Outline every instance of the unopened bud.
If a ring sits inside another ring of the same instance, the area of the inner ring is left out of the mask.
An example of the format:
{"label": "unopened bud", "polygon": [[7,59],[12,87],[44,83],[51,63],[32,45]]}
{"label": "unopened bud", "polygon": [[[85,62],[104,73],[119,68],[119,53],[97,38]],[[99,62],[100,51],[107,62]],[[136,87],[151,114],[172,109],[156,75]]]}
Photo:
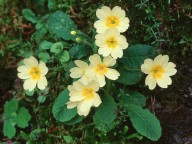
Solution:
{"label": "unopened bud", "polygon": [[80,42],[81,40],[78,36],[76,39],[76,42]]}
{"label": "unopened bud", "polygon": [[71,31],[71,35],[76,35],[78,33],[75,31]]}

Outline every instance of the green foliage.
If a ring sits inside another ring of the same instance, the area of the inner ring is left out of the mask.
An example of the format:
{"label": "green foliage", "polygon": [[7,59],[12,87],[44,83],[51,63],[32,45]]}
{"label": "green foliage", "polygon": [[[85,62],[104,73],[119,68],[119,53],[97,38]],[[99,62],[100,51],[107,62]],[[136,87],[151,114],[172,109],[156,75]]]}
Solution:
{"label": "green foliage", "polygon": [[74,23],[70,18],[70,17],[61,11],[56,11],[56,12],[50,15],[47,22],[49,31],[54,34],[59,38],[61,38],[65,40],[75,40],[75,37],[69,33],[73,30],[76,30],[77,29],[75,24]]}
{"label": "green foliage", "polygon": [[44,50],[51,49],[51,48],[53,44],[53,43],[45,40],[41,42],[39,46],[39,50]]}
{"label": "green foliage", "polygon": [[77,112],[76,108],[71,109],[67,109],[67,105],[66,104],[69,100],[69,91],[67,90],[65,90],[61,92],[58,97],[55,101],[52,108],[52,112],[55,119],[61,122],[67,122],[73,119],[77,114]]}
{"label": "green foliage", "polygon": [[128,113],[130,117],[130,119],[135,129],[141,134],[154,141],[157,141],[160,137],[162,132],[160,124],[158,119],[148,110],[146,109],[142,109],[140,106],[132,105],[131,104],[127,106]]}
{"label": "green foliage", "polygon": [[118,80],[121,83],[127,85],[132,85],[136,84],[142,79],[142,75],[143,75],[141,71],[140,70],[141,64],[143,64],[143,63],[146,58],[154,58],[152,57],[156,56],[156,51],[154,47],[146,45],[136,44],[138,45],[129,46],[128,49],[124,50],[124,52],[123,59],[122,57],[119,61],[122,66],[122,69],[119,70],[120,74],[120,76]]}
{"label": "green foliage", "polygon": [[146,100],[145,96],[140,93],[139,92],[130,90],[131,91],[129,91],[126,93],[124,94],[122,91],[122,95],[121,104],[124,105],[132,104],[137,105],[141,107],[144,107],[146,104]]}
{"label": "green foliage", "polygon": [[11,99],[11,101],[5,103],[4,108],[3,118],[4,120],[3,130],[4,136],[7,136],[9,138],[13,138],[15,136],[16,132],[15,125],[16,125],[21,128],[24,128],[28,126],[28,123],[31,118],[31,116],[26,108],[22,107],[18,107],[18,102],[15,98]]}
{"label": "green foliage", "polygon": [[30,9],[24,9],[23,8],[22,13],[26,20],[27,20],[33,23],[38,23],[39,21],[39,20],[35,15]]}
{"label": "green foliage", "polygon": [[103,96],[102,99],[102,104],[97,108],[95,113],[94,116],[94,121],[96,125],[96,127],[100,128],[101,127],[107,127],[105,128],[110,129],[109,126],[110,128],[113,124],[111,123],[114,121],[116,117],[117,105],[114,100],[113,97],[109,96]]}
{"label": "green foliage", "polygon": [[72,59],[74,58],[79,59],[83,58],[83,57],[88,55],[89,53],[89,47],[85,45],[80,44],[76,44],[76,45],[70,48],[69,53]]}
{"label": "green foliage", "polygon": [[40,52],[38,55],[39,59],[44,62],[45,62],[45,63],[49,61],[50,57],[49,53],[45,52]]}

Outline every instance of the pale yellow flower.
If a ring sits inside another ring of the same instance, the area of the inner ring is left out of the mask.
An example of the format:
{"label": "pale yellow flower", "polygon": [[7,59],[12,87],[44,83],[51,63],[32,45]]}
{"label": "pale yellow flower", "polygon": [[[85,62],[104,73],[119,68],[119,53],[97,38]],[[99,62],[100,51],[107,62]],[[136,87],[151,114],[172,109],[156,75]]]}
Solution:
{"label": "pale yellow flower", "polygon": [[75,60],[75,64],[78,66],[71,69],[70,70],[71,74],[70,72],[70,77],[73,78],[81,78],[78,80],[84,84],[88,84],[87,83],[93,80],[93,78],[85,74],[86,69],[88,68],[88,64],[86,62],[79,60]]}
{"label": "pale yellow flower", "polygon": [[145,80],[145,84],[148,85],[149,89],[152,90],[156,87],[156,84],[163,88],[167,88],[169,84],[170,86],[172,82],[172,81],[170,77],[171,76],[176,74],[177,70],[175,69],[176,65],[174,63],[170,62],[169,61],[168,63],[169,59],[168,55],[158,55],[154,60],[154,61],[151,59],[147,59],[143,62],[145,63],[141,65],[141,71],[146,74],[148,74],[148,75]]}
{"label": "pale yellow flower", "polygon": [[101,34],[97,34],[96,36],[96,40],[95,42],[97,46],[99,46],[98,54],[99,52],[99,54],[104,56],[105,57],[111,55],[114,59],[121,58],[123,55],[123,49],[126,49],[128,46],[128,44],[125,37],[122,35],[120,35],[120,33],[116,28],[113,28],[106,30],[105,33]]}
{"label": "pale yellow flower", "polygon": [[96,81],[92,81],[86,85],[78,81],[77,81],[72,84],[74,85],[69,85],[68,87],[70,99],[69,97],[69,101],[70,100],[67,104],[67,108],[70,109],[77,107],[77,113],[80,115],[87,116],[89,113],[92,106],[94,107],[98,107],[101,103],[101,100],[99,96],[96,92],[99,90],[99,86],[97,82]]}
{"label": "pale yellow flower", "polygon": [[124,32],[128,29],[129,25],[129,20],[126,16],[125,18],[125,11],[120,8],[122,7],[116,6],[111,10],[109,7],[106,6],[104,6],[102,7],[96,11],[96,16],[97,16],[99,20],[94,23],[94,27],[96,28],[98,34],[99,33],[104,33],[107,29],[112,28],[117,28],[119,32]]}
{"label": "pale yellow flower", "polygon": [[27,90],[31,91],[37,86],[40,90],[44,90],[47,85],[47,80],[45,76],[47,74],[48,70],[44,62],[40,61],[39,64],[35,57],[32,56],[23,60],[24,64],[24,65],[18,67],[17,71],[19,72],[18,75],[19,78],[25,80],[23,85],[25,90]]}
{"label": "pale yellow flower", "polygon": [[116,61],[115,59],[114,59],[110,56],[104,57],[103,62],[101,59],[99,55],[97,54],[95,54],[89,57],[90,65],[86,72],[87,75],[94,77],[94,79],[98,82],[100,87],[102,87],[106,84],[105,79],[106,76],[109,79],[113,80],[117,80],[120,75],[119,72],[111,68],[108,68],[115,65]]}

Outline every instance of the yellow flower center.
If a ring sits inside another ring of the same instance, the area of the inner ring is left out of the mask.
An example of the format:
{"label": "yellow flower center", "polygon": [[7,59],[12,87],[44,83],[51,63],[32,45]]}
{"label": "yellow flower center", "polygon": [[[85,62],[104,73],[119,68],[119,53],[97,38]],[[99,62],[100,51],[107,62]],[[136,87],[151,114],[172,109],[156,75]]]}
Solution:
{"label": "yellow flower center", "polygon": [[106,44],[108,48],[112,48],[113,49],[117,47],[118,43],[117,39],[115,37],[111,37],[106,40]]}
{"label": "yellow flower center", "polygon": [[41,72],[39,67],[35,66],[31,68],[29,72],[30,75],[33,80],[39,80],[41,75]]}
{"label": "yellow flower center", "polygon": [[115,28],[115,27],[119,26],[120,22],[119,18],[115,16],[108,16],[106,19],[105,25],[110,28]]}
{"label": "yellow flower center", "polygon": [[107,65],[101,63],[99,64],[98,64],[95,70],[99,75],[103,75],[103,74],[107,73],[108,70]]}
{"label": "yellow flower center", "polygon": [[162,78],[162,75],[165,71],[163,67],[159,65],[154,65],[156,66],[153,66],[150,72],[151,72],[152,76],[152,77],[157,79]]}
{"label": "yellow flower center", "polygon": [[88,99],[90,99],[94,97],[94,92],[93,88],[92,88],[86,87],[88,88],[84,88],[82,94],[84,96]]}

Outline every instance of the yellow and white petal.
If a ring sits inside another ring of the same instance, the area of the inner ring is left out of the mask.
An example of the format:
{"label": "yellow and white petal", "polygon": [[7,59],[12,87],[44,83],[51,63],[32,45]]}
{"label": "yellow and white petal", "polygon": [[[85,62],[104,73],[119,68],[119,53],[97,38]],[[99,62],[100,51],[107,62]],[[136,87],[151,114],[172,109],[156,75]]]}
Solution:
{"label": "yellow and white petal", "polygon": [[106,84],[105,77],[104,75],[96,75],[96,79],[98,82],[100,87],[102,87]]}
{"label": "yellow and white petal", "polygon": [[36,58],[32,56],[23,60],[24,64],[28,67],[38,66],[38,62]]}
{"label": "yellow and white petal", "polygon": [[98,94],[96,92],[95,95],[93,99],[92,100],[93,106],[96,107],[97,107],[101,104],[101,100]]}
{"label": "yellow and white petal", "polygon": [[116,63],[116,59],[115,59],[110,56],[106,57],[104,57],[103,62],[105,64],[109,67],[114,66]]}
{"label": "yellow and white petal", "polygon": [[169,59],[168,55],[165,55],[161,56],[163,55],[158,55],[154,60],[154,64],[157,65],[161,65],[159,66],[165,67],[168,63]]}
{"label": "yellow and white petal", "polygon": [[117,71],[113,69],[109,68],[108,69],[107,73],[105,73],[105,76],[109,79],[113,80],[117,80],[120,75],[121,74]]}
{"label": "yellow and white petal", "polygon": [[120,35],[117,37],[118,41],[118,47],[122,49],[124,49],[128,48],[128,44],[126,38],[122,35]]}
{"label": "yellow and white petal", "polygon": [[125,11],[120,8],[122,7],[116,6],[112,9],[112,15],[116,16],[121,20],[123,20],[125,17]]}
{"label": "yellow and white petal", "polygon": [[150,74],[146,77],[145,82],[145,84],[148,85],[149,89],[152,90],[156,87],[156,79],[154,79]]}
{"label": "yellow and white petal", "polygon": [[89,112],[92,105],[92,101],[84,99],[83,101],[79,102],[78,106],[77,107],[78,111],[83,115],[85,116],[88,115]]}
{"label": "yellow and white petal", "polygon": [[100,10],[99,8],[96,12],[96,15],[99,19],[103,20],[108,16],[111,14],[111,9],[108,7],[107,6],[103,6]]}
{"label": "yellow and white petal", "polygon": [[100,56],[97,54],[95,54],[89,57],[89,61],[92,63],[90,64],[94,66],[100,63],[102,63],[101,60]]}
{"label": "yellow and white petal", "polygon": [[120,32],[115,28],[110,28],[106,30],[104,34],[104,37],[107,38],[112,36],[116,37],[120,35]]}
{"label": "yellow and white petal", "polygon": [[117,28],[120,33],[124,32],[128,29],[129,25],[129,20],[126,16],[120,23],[120,24]]}
{"label": "yellow and white petal", "polygon": [[30,68],[24,65],[20,66],[17,68],[18,73],[19,72],[24,73],[28,73],[30,69]]}
{"label": "yellow and white petal", "polygon": [[74,102],[81,101],[86,98],[83,96],[82,96],[81,92],[78,91],[74,92],[74,91],[70,93],[72,96],[70,96],[70,101]]}
{"label": "yellow and white petal", "polygon": [[48,71],[48,68],[47,68],[45,63],[41,61],[40,60],[39,67],[42,75],[46,75]]}
{"label": "yellow and white petal", "polygon": [[32,77],[30,75],[29,72],[21,72],[23,73],[18,73],[18,77],[21,79],[28,79]]}
{"label": "yellow and white petal", "polygon": [[47,85],[47,80],[45,76],[42,76],[37,82],[37,86],[40,90],[44,90]]}
{"label": "yellow and white petal", "polygon": [[112,51],[112,49],[105,47],[101,48],[99,48],[98,53],[101,55],[103,55],[103,57],[109,56]]}
{"label": "yellow and white petal", "polygon": [[85,111],[81,112],[80,109],[77,109],[77,113],[81,116],[87,116],[89,114],[91,107]]}
{"label": "yellow and white petal", "polygon": [[[98,34],[97,33],[96,38],[95,44],[100,47],[104,47],[106,45],[105,40],[105,36],[104,38],[103,34]],[[100,36],[101,35],[103,36]]]}
{"label": "yellow and white petal", "polygon": [[74,86],[76,90],[80,91],[86,87],[81,83],[82,82],[77,81],[73,83],[73,87]]}
{"label": "yellow and white petal", "polygon": [[71,69],[70,68],[70,73],[71,71],[70,76],[72,78],[78,78],[82,76],[84,74],[82,69],[78,68],[79,67],[75,67]]}
{"label": "yellow and white petal", "polygon": [[123,50],[121,49],[114,49],[111,53],[111,55],[114,59],[121,58],[123,55]]}
{"label": "yellow and white petal", "polygon": [[98,82],[97,82],[93,80],[93,82],[92,80],[89,84],[89,86],[93,88],[96,93],[99,89],[99,85]]}
{"label": "yellow and white petal", "polygon": [[165,74],[161,79],[157,79],[157,84],[162,88],[167,88],[169,84],[170,86],[172,82],[172,81],[170,77],[169,76]]}
{"label": "yellow and white petal", "polygon": [[145,59],[144,62],[145,63],[141,65],[141,71],[146,74],[149,74],[151,69],[154,65],[154,64],[153,60],[149,59]]}
{"label": "yellow and white petal", "polygon": [[108,29],[105,25],[104,21],[100,20],[96,21],[94,24],[95,29],[96,27],[96,32],[99,33],[103,33]]}
{"label": "yellow and white petal", "polygon": [[176,66],[174,63],[170,62],[169,62],[165,68],[165,73],[169,76],[175,75],[177,71],[175,68]]}
{"label": "yellow and white petal", "polygon": [[89,65],[85,62],[80,60],[75,60],[75,64],[80,68],[83,69],[87,67]]}
{"label": "yellow and white petal", "polygon": [[24,81],[24,85],[23,85],[25,90],[27,90],[31,91],[36,87],[37,81],[37,80],[28,79]]}
{"label": "yellow and white petal", "polygon": [[75,106],[76,108],[79,102],[72,102],[70,101],[65,104],[67,104],[67,108],[70,109],[74,108]]}

